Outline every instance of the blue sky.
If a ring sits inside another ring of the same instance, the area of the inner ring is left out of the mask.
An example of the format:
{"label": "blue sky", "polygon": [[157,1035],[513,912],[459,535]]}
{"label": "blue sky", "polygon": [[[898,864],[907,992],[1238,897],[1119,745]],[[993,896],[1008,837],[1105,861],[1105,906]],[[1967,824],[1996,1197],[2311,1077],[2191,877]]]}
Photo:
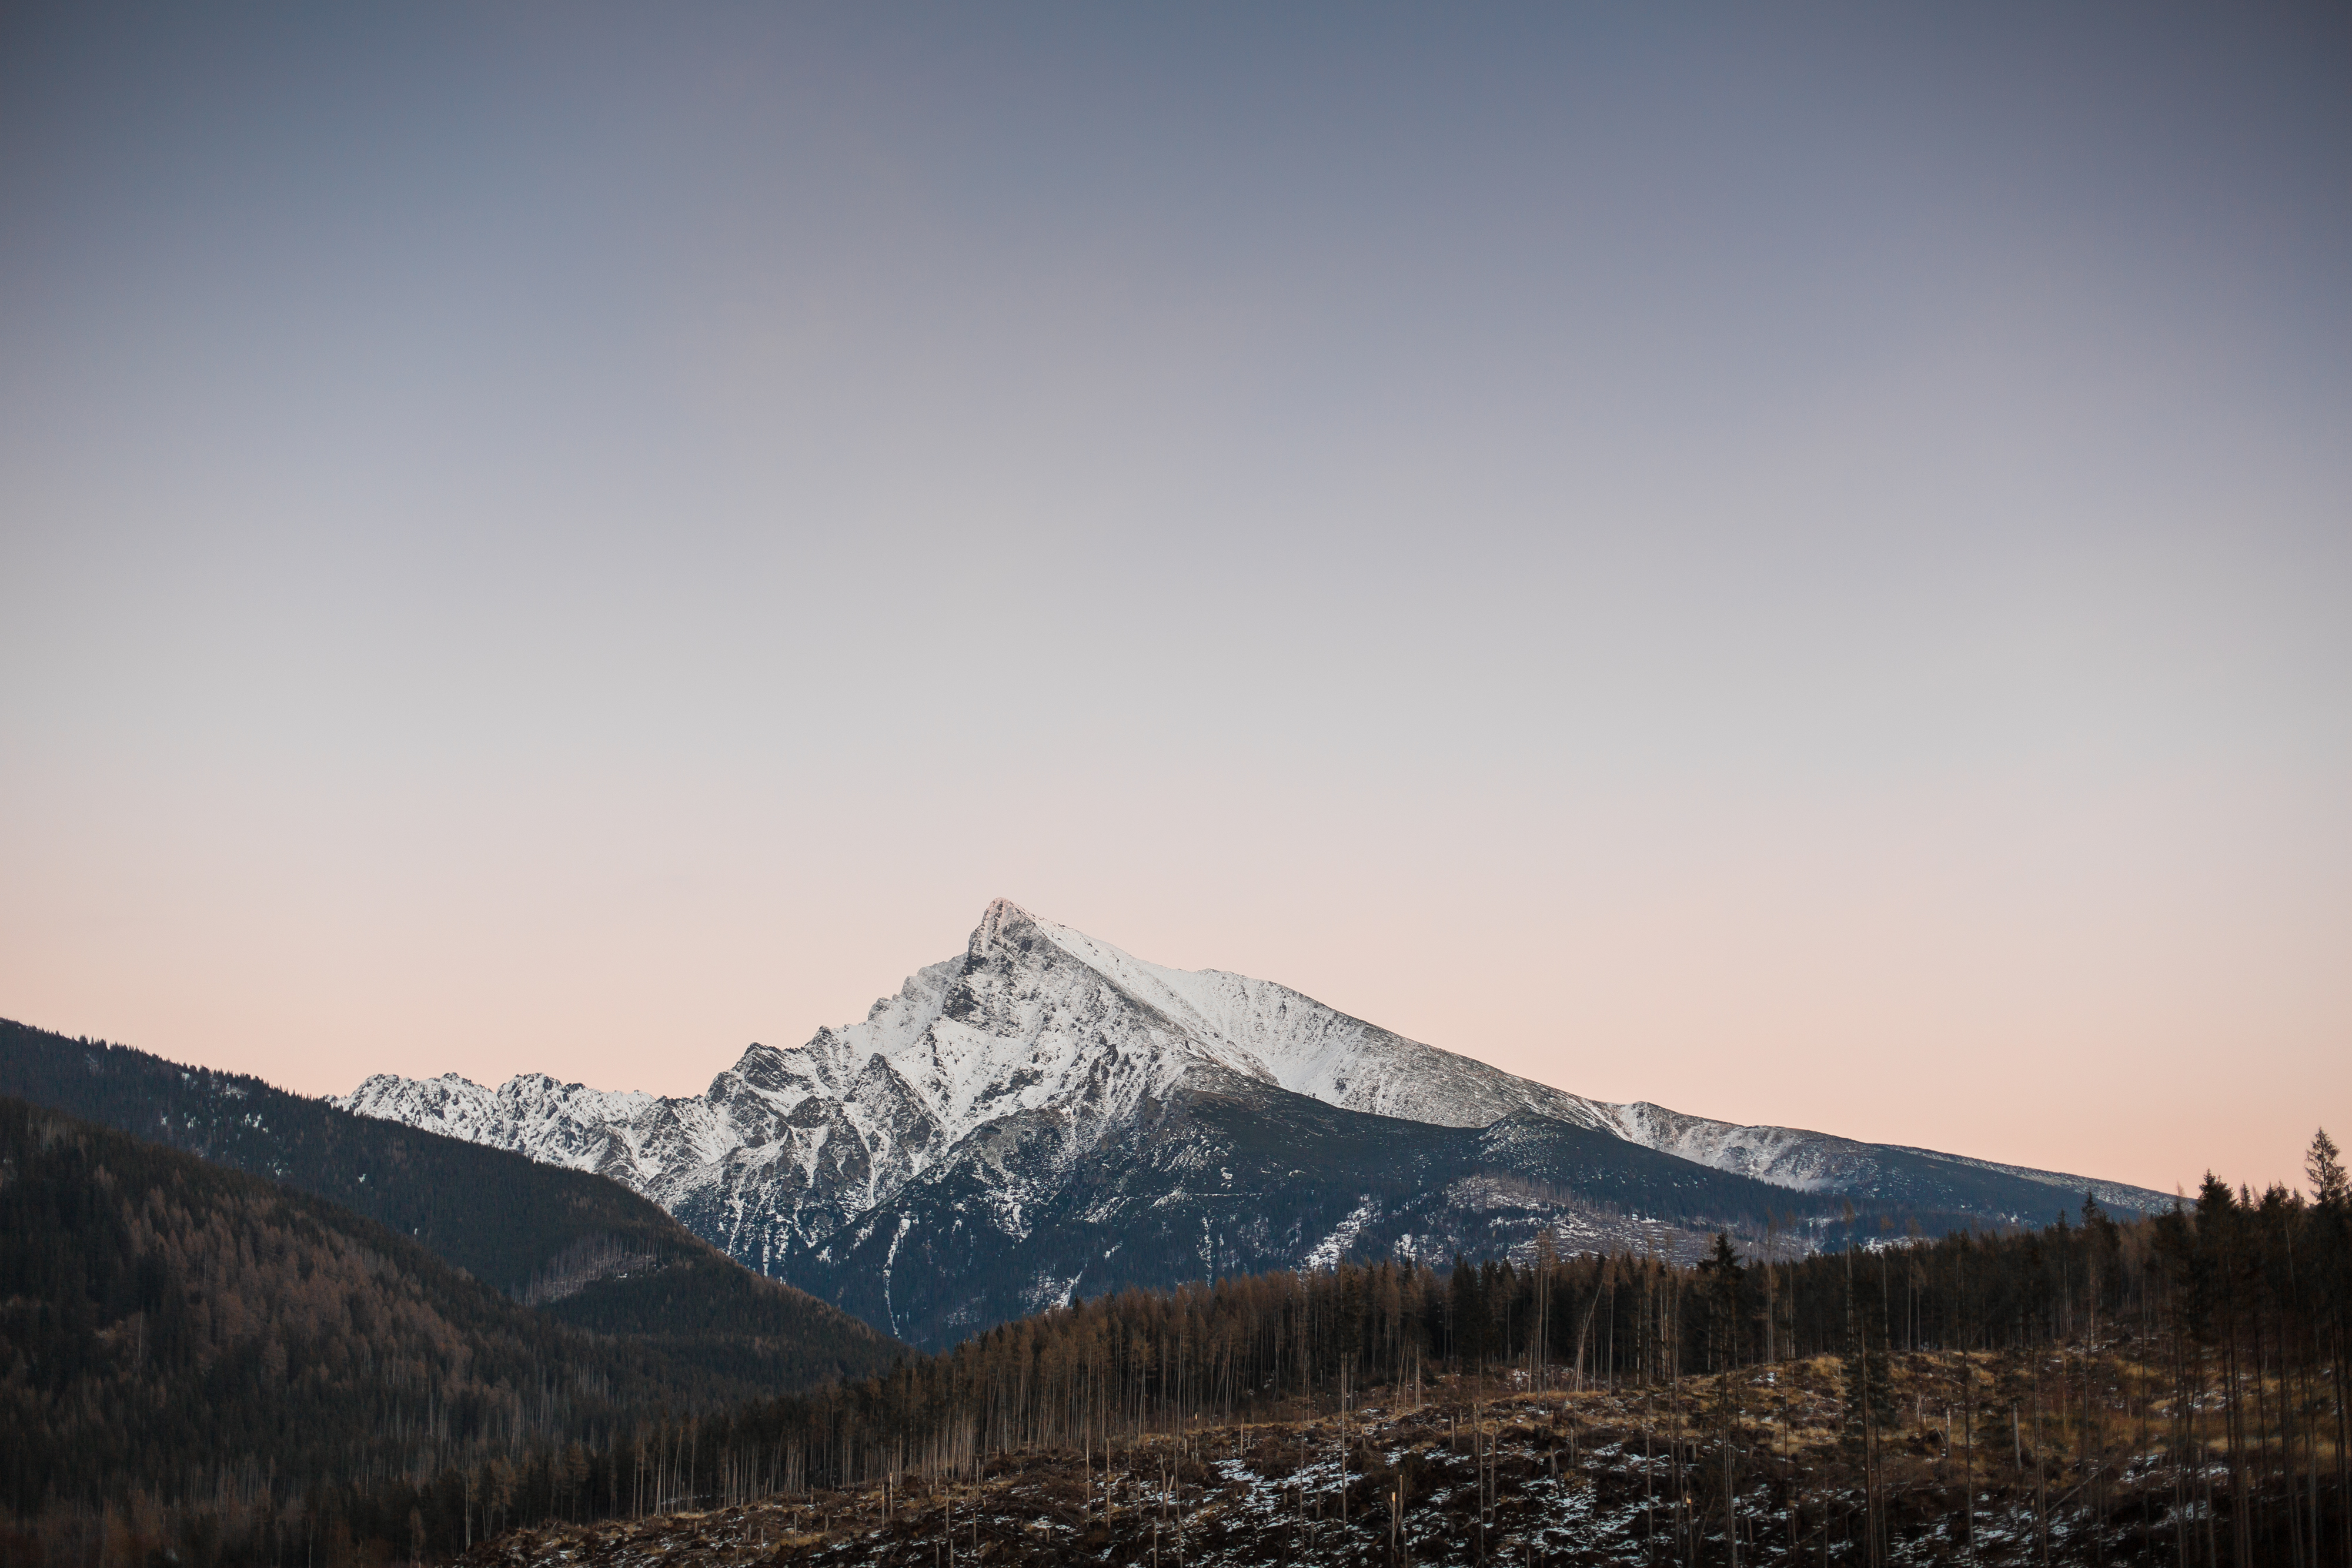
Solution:
{"label": "blue sky", "polygon": [[10,1015],[334,1090],[373,1071],[549,1071],[613,1086],[693,1090],[751,1039],[801,1040],[950,951],[1000,894],[1157,960],[1261,973],[1399,1030],[1576,1090],[2148,1180],[2290,1176],[2309,1123],[2352,1110],[2352,752],[2347,27],[2340,12],[2157,6],[1692,9],[416,7],[12,8],[0,47],[0,994]]}

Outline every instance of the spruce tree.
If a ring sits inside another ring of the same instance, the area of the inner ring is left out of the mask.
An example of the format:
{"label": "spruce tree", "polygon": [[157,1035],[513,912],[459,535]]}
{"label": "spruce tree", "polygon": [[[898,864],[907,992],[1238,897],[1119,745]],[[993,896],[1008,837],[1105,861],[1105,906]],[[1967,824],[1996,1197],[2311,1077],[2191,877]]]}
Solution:
{"label": "spruce tree", "polygon": [[2322,1127],[2316,1131],[2307,1151],[2306,1172],[2312,1185],[2312,1197],[2315,1204],[2322,1206],[2342,1206],[2352,1192],[2352,1180],[2348,1180],[2338,1149]]}

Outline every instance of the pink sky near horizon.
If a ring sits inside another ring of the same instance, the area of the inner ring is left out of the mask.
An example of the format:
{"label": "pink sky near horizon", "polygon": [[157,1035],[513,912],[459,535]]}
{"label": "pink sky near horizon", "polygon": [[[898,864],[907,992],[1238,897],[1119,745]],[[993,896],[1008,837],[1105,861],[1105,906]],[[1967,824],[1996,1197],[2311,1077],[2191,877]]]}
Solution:
{"label": "pink sky near horizon", "polygon": [[1370,14],[711,12],[676,26],[618,9],[13,16],[1,54],[0,340],[0,1015],[333,1093],[378,1071],[697,1092],[751,1040],[796,1044],[956,950],[996,895],[1160,963],[1255,974],[1412,1037],[1580,1092],[2146,1184],[2296,1181],[2312,1129],[2352,1125],[2352,114],[2339,83],[2352,22],[2095,6],[1776,18]]}

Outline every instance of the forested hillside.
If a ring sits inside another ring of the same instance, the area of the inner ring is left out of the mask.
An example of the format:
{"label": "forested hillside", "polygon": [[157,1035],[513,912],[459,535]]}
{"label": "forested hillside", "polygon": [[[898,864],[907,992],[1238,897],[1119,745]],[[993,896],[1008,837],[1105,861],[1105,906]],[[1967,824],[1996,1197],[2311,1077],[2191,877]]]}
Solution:
{"label": "forested hillside", "polygon": [[414,1241],[317,1198],[17,1100],[0,1100],[0,1470],[13,1511],[36,1511],[46,1501],[121,1502],[137,1490],[167,1500],[229,1495],[280,1502],[338,1488],[365,1491],[395,1476],[425,1476],[514,1446],[589,1439],[635,1412],[703,1409],[756,1387],[632,1343],[557,1323],[443,1263]]}
{"label": "forested hillside", "polygon": [[675,1246],[681,1230],[657,1206],[592,1174],[541,1166],[518,1156],[341,1111],[327,1103],[280,1090],[257,1078],[176,1063],[141,1051],[0,1020],[0,1091],[320,1196],[407,1236],[498,1290],[518,1295],[563,1251],[599,1238],[611,1238],[627,1250]]}
{"label": "forested hillside", "polygon": [[774,1532],[795,1554],[847,1562],[923,1563],[960,1539],[984,1559],[1150,1562],[1166,1547],[1196,1563],[1577,1561],[1588,1550],[1685,1563],[1743,1561],[1977,1556],[1985,1561],[2336,1563],[2346,1561],[2352,1266],[2352,1201],[2332,1144],[2312,1149],[2313,1199],[2277,1187],[2257,1196],[2209,1178],[2190,1207],[2120,1224],[2095,1208],[2044,1230],[1903,1239],[1795,1260],[1744,1261],[1726,1244],[1697,1268],[1622,1255],[1464,1263],[1444,1273],[1396,1263],[1253,1277],[1080,1303],[997,1329],[888,1377],[631,1435],[588,1460],[606,1513],[640,1514],[655,1497],[739,1512],[623,1533],[576,1532],[501,1552],[506,1563],[620,1562],[649,1549],[715,1564]]}
{"label": "forested hillside", "polygon": [[772,1393],[832,1377],[861,1375],[886,1364],[898,1347],[863,1322],[803,1292],[749,1273],[645,1198],[604,1177],[343,1111],[247,1076],[173,1063],[146,1052],[0,1020],[0,1091],[324,1197],[412,1239],[483,1282],[584,1329],[642,1339],[666,1354],[695,1363],[747,1392]]}
{"label": "forested hillside", "polygon": [[[16,1517],[65,1507],[122,1511],[232,1504],[247,1527],[242,1554],[288,1562],[294,1534],[330,1523],[403,1545],[409,1510],[429,1506],[449,1548],[511,1509],[507,1455],[575,1453],[632,1422],[693,1414],[777,1386],[762,1376],[730,1375],[695,1359],[552,1320],[434,1258],[423,1245],[315,1197],[13,1098],[0,1100],[0,1497]],[[838,1372],[794,1348],[783,1364],[797,1384]],[[468,1475],[485,1464],[490,1490],[468,1500]],[[566,1302],[592,1302],[607,1281]]]}

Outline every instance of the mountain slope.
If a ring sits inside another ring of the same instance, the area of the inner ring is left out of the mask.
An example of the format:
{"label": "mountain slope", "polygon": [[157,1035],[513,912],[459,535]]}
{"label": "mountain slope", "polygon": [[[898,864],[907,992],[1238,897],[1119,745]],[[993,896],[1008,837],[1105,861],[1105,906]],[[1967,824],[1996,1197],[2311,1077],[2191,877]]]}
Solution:
{"label": "mountain slope", "polygon": [[926,1343],[1081,1291],[1398,1249],[1423,1257],[1528,1244],[1543,1229],[1563,1245],[1683,1245],[1692,1226],[1809,1219],[1814,1236],[1852,1207],[1937,1229],[1978,1219],[2045,1219],[2095,1186],[2111,1207],[2142,1207],[2155,1194],[1788,1129],[1735,1127],[1647,1105],[1597,1103],[1396,1035],[1275,984],[1225,972],[1170,970],[998,900],[958,957],[919,970],[856,1022],[786,1051],[754,1044],[699,1097],[607,1092],[527,1074],[491,1091],[453,1075],[424,1082],[378,1075],[340,1104],[609,1176],[643,1193],[733,1256]]}
{"label": "mountain slope", "polygon": [[[825,1244],[792,1260],[795,1280],[918,1345],[942,1346],[998,1322],[1107,1291],[1336,1262],[1349,1256],[1400,1256],[1431,1263],[1528,1248],[1541,1230],[1565,1249],[1601,1247],[1696,1257],[1705,1242],[1689,1226],[1640,1219],[1643,1214],[1759,1229],[1788,1195],[1767,1185],[1628,1145],[1604,1133],[1525,1114],[1486,1129],[1446,1127],[1352,1112],[1281,1090],[1241,1092],[1181,1088],[1075,1161],[1048,1113],[1023,1113],[989,1124]],[[1499,1147],[1520,1123],[1542,1129],[1548,1148],[1517,1151],[1539,1176],[1517,1179]]]}
{"label": "mountain slope", "polygon": [[501,1150],[352,1113],[278,1089],[257,1078],[183,1066],[127,1047],[81,1040],[0,1019],[0,1092],[74,1114],[327,1199],[407,1237],[488,1286],[532,1303],[552,1318],[607,1333],[637,1334],[754,1394],[864,1374],[886,1365],[898,1350],[867,1325],[798,1291],[747,1271],[644,1197],[590,1173],[552,1167]]}
{"label": "mountain slope", "polygon": [[165,1498],[209,1495],[215,1479],[262,1466],[284,1496],[313,1484],[464,1462],[493,1443],[601,1437],[632,1413],[711,1406],[750,1393],[740,1383],[651,1348],[572,1328],[511,1301],[381,1225],[311,1196],[12,1097],[0,1102],[0,1507],[28,1514],[52,1498],[93,1502],[140,1488]]}
{"label": "mountain slope", "polygon": [[2055,1196],[2041,1197],[2042,1204],[2077,1202],[2087,1193],[2116,1212],[2158,1212],[2171,1202],[2168,1196],[2127,1184],[1980,1160],[1905,1145],[1874,1145],[1810,1131],[1767,1125],[1742,1125],[1693,1116],[1644,1102],[1608,1107],[1612,1129],[1633,1143],[1719,1169],[1750,1176],[1795,1191],[1889,1200],[1930,1197],[1964,1212],[2034,1212],[2037,1188]]}

